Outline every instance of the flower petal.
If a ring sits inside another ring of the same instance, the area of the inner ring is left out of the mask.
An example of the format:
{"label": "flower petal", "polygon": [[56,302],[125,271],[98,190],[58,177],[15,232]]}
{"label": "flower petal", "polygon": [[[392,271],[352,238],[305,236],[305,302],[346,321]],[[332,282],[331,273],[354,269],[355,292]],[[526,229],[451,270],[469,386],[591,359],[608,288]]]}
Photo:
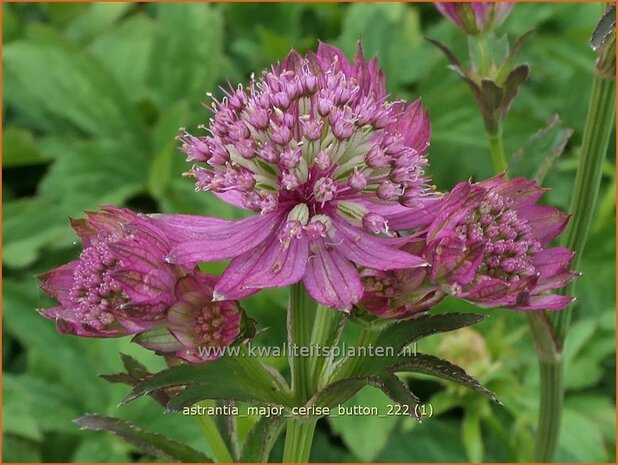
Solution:
{"label": "flower petal", "polygon": [[574,251],[561,247],[553,248],[542,250],[535,254],[533,258],[532,263],[539,274],[539,281],[545,280],[556,274],[568,269],[569,264],[575,255]]}
{"label": "flower petal", "polygon": [[531,205],[526,207],[520,208],[517,212],[518,216],[528,221],[532,229],[532,234],[534,238],[543,244],[547,243],[560,234],[565,229],[570,217],[570,215],[555,208],[546,206]]}
{"label": "flower petal", "polygon": [[[214,261],[238,256],[254,248],[270,236],[281,223],[284,214],[274,212],[267,214],[236,221],[214,220],[204,217],[192,217],[173,215],[155,218],[156,221],[162,221],[164,230],[171,229],[179,237],[184,237],[186,240],[173,247],[167,258],[168,262],[186,265],[192,265],[200,261]],[[187,227],[183,232],[183,225]]]}
{"label": "flower petal", "polygon": [[575,299],[572,297],[553,294],[549,294],[545,295],[531,296],[527,305],[517,305],[510,307],[517,310],[562,310],[571,304]]}
{"label": "flower petal", "polygon": [[369,235],[360,229],[352,227],[342,220],[334,217],[333,224],[335,231],[334,243],[333,246],[340,254],[358,265],[364,266],[380,270],[412,268],[428,265],[423,259],[402,250],[397,249],[388,245],[387,239]]}
{"label": "flower petal", "polygon": [[286,249],[276,236],[269,240],[265,241],[257,247],[233,259],[217,283],[214,294],[216,300],[236,300],[250,295],[262,288],[281,287],[300,281],[304,275],[308,256],[308,243],[306,239],[293,239]]}
{"label": "flower petal", "polygon": [[75,260],[73,261],[44,273],[37,276],[38,279],[42,282],[41,287],[42,290],[53,297],[57,300],[62,303],[66,302],[70,291],[74,283],[74,278],[73,274],[75,269],[79,262],[79,260]]}
{"label": "flower petal", "polygon": [[361,299],[363,292],[363,287],[358,273],[354,265],[335,250],[326,245],[322,239],[312,244],[313,255],[310,256],[304,280],[304,284],[310,294],[318,303],[341,310],[348,310]]}

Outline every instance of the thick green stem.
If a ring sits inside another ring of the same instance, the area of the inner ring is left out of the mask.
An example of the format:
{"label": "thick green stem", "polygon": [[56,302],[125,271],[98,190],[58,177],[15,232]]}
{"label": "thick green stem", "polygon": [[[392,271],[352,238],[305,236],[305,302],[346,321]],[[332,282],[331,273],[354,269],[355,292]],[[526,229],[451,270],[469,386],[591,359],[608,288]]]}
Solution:
{"label": "thick green stem", "polygon": [[198,415],[197,418],[200,426],[212,450],[217,462],[233,463],[234,461],[230,452],[213,419],[207,415]]}
{"label": "thick green stem", "polygon": [[302,421],[295,419],[290,419],[287,424],[286,438],[283,455],[283,463],[307,463],[309,459],[313,437],[317,420]]}
{"label": "thick green stem", "polygon": [[[290,297],[288,311],[288,342],[290,346],[290,365],[292,376],[292,390],[298,403],[304,405],[312,395],[312,373],[309,355],[312,331],[312,325],[316,311],[316,306],[307,293],[302,283],[298,283],[290,287]],[[283,461],[299,463],[308,462],[316,421],[302,421],[292,418],[287,421],[287,427]]]}
{"label": "thick green stem", "polygon": [[[615,81],[598,77],[594,78],[583,138],[580,158],[570,210],[572,216],[562,241],[564,246],[578,253],[572,266],[577,269],[593,218],[601,180],[603,164],[606,156],[615,113]],[[556,343],[558,357],[554,360],[540,360],[541,395],[534,461],[547,462],[552,460],[558,443],[564,394],[563,378],[564,372],[564,362],[561,356],[571,319],[572,307],[551,315],[552,330]],[[575,282],[572,282],[562,293],[573,296]]]}
{"label": "thick green stem", "polygon": [[483,34],[475,36],[470,36],[469,40],[474,42],[474,47],[476,51],[477,59],[474,64],[476,65],[479,73],[482,77],[488,77],[490,73],[490,68],[491,66],[487,42],[487,36]]}
{"label": "thick green stem", "polygon": [[[335,344],[339,330],[339,326],[343,317],[343,313],[339,311],[320,305],[318,305],[312,332],[311,337],[311,346],[317,348],[322,352],[324,348],[331,347]],[[323,381],[322,376],[329,358],[324,356],[313,356],[309,362],[309,368],[311,375],[312,387],[312,391],[315,391],[322,387]]]}
{"label": "thick green stem", "polygon": [[290,364],[292,376],[292,390],[295,394],[298,401],[302,402],[306,402],[309,398],[311,394],[311,374],[309,369],[310,359],[309,355],[313,320],[315,316],[316,305],[308,295],[302,283],[297,283],[290,287],[290,296],[288,312],[288,340],[290,347]]}

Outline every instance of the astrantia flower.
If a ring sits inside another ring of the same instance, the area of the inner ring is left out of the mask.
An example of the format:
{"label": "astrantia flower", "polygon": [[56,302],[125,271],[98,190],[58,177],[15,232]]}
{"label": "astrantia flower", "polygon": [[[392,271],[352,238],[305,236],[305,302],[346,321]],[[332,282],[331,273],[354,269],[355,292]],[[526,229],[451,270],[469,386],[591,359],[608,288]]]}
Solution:
{"label": "astrantia flower", "polygon": [[[401,319],[408,318],[428,310],[440,302],[446,295],[440,288],[429,280],[429,270],[425,268],[414,268],[410,269],[385,270],[364,269],[360,272],[364,290],[364,295],[359,305],[378,317],[388,319]],[[424,244],[424,239],[412,241],[404,246],[404,249],[416,254],[421,254]]]}
{"label": "astrantia flower", "polygon": [[100,211],[89,212],[87,219],[72,220],[72,226],[82,240],[84,248],[78,259],[39,276],[44,291],[59,301],[60,306],[40,311],[42,315],[56,321],[59,332],[94,337],[108,337],[136,333],[155,325],[165,316],[165,312],[174,299],[174,288],[176,280],[177,268],[163,261],[170,249],[170,242],[156,227],[130,210],[106,207]]}
{"label": "astrantia flower", "polygon": [[562,232],[568,222],[568,215],[552,207],[535,205],[544,191],[533,182],[520,178],[506,181],[503,176],[498,176],[476,184],[465,182],[459,184],[445,197],[436,218],[428,229],[425,255],[431,266],[432,280],[440,284],[444,292],[472,301],[483,307],[504,307],[523,310],[558,310],[567,306],[573,298],[547,292],[565,286],[577,273],[569,270],[569,265],[574,255],[572,251],[560,247],[546,248],[547,244]]}
{"label": "astrantia flower", "polygon": [[468,34],[474,35],[490,31],[500,26],[509,14],[514,6],[514,2],[440,2],[435,4],[436,7],[443,15]]}
{"label": "astrantia flower", "polygon": [[417,205],[425,195],[427,179],[424,173],[430,131],[428,118],[418,100],[407,106],[401,101],[388,102],[382,74],[375,59],[366,63],[360,50],[353,64],[349,63],[341,51],[329,45],[320,44],[318,51],[304,56],[291,52],[281,65],[266,71],[245,88],[241,86],[213,105],[214,115],[207,128],[209,135],[198,137],[187,134],[181,136],[188,159],[195,162],[191,174],[196,180],[197,190],[210,191],[229,202],[261,214],[238,222],[180,215],[158,216],[158,222],[183,242],[173,249],[168,259],[173,263],[192,264],[197,262],[234,258],[215,288],[215,299],[237,299],[267,287],[285,286],[302,280],[315,301],[344,310],[360,300],[363,289],[356,265],[382,270],[424,266],[424,261],[393,246],[385,236],[390,234],[388,221],[377,212],[384,205]]}
{"label": "astrantia flower", "polygon": [[215,277],[197,272],[180,279],[176,287],[176,295],[177,301],[170,307],[166,319],[161,326],[136,336],[134,341],[148,348],[163,353],[172,353],[179,358],[194,363],[200,363],[219,358],[223,353],[223,349],[233,343],[241,333],[242,313],[236,302],[232,301],[213,302],[213,288],[217,281]]}

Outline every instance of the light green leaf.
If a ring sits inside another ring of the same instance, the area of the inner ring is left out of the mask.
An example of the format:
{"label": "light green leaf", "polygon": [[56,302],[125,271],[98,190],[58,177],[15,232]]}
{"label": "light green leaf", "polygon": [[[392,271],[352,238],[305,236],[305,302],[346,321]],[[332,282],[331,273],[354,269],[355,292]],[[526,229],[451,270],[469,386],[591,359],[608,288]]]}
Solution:
{"label": "light green leaf", "polygon": [[5,96],[9,105],[14,105],[23,119],[28,121],[35,128],[45,131],[69,131],[75,135],[84,134],[95,137],[108,137],[113,140],[124,137],[134,141],[137,147],[147,145],[147,133],[139,115],[130,104],[127,97],[111,75],[94,59],[88,55],[57,46],[30,43],[19,41],[12,43],[5,47],[3,52]]}
{"label": "light green leaf", "polygon": [[72,21],[68,26],[66,30],[67,35],[75,40],[84,41],[88,41],[97,35],[112,28],[115,23],[133,7],[133,3],[129,2],[115,2],[111,3],[105,2],[92,2],[89,6],[83,13]]}
{"label": "light green leaf", "polygon": [[37,145],[31,132],[26,129],[14,126],[6,126],[2,132],[2,163],[3,167],[21,166],[42,163],[46,161],[39,152]]}

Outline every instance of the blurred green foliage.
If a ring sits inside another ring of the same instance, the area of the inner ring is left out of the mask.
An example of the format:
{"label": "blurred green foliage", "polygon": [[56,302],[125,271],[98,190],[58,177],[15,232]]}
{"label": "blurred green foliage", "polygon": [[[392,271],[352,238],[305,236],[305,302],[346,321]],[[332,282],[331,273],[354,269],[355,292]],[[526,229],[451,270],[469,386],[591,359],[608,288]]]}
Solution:
{"label": "blurred green foliage", "polygon": [[[134,356],[155,370],[163,366],[162,360],[124,340],[89,340],[57,335],[52,323],[39,317],[33,309],[53,304],[39,289],[34,275],[76,257],[80,251],[66,219],[108,202],[141,210],[206,214],[232,218],[242,213],[204,193],[194,193],[192,183],[179,175],[187,168],[174,139],[179,127],[193,128],[208,117],[205,92],[242,80],[284,56],[293,47],[302,52],[316,47],[318,40],[335,43],[351,57],[360,36],[367,56],[378,55],[392,95],[408,99],[421,96],[432,118],[431,173],[438,188],[445,189],[468,177],[479,179],[492,175],[480,115],[466,86],[450,71],[442,54],[423,39],[424,35],[446,42],[462,57],[467,52],[463,35],[435,12],[431,4],[347,4],[329,3],[259,4],[3,3],[3,11],[3,345],[3,461],[151,461],[118,439],[102,433],[79,431],[71,420],[84,413],[103,413],[126,418],[147,429],[166,433],[209,453],[196,425],[179,415],[165,414],[148,398],[121,408],[116,406],[128,389],[99,379],[96,375],[120,370],[119,350]],[[502,399],[504,406],[495,405],[473,393],[418,377],[410,380],[414,392],[434,407],[434,416],[418,425],[408,418],[343,417],[320,421],[311,458],[315,461],[513,461],[530,459],[537,410],[538,378],[532,343],[522,314],[492,310],[492,317],[476,328],[424,342],[422,351],[439,354],[467,368]],[[531,78],[515,101],[505,127],[507,152],[518,153],[514,172],[532,177],[569,127],[574,131],[564,154],[551,166],[543,185],[552,188],[545,201],[568,209],[594,64],[587,40],[601,12],[601,4],[518,4],[502,29],[511,39],[535,27],[521,57],[532,66]],[[595,224],[583,258],[574,323],[567,347],[567,394],[558,461],[615,461],[615,168],[613,156],[607,163]],[[266,344],[280,344],[284,337],[285,291],[266,291],[246,300],[245,306],[265,331],[258,340]],[[367,387],[350,403],[385,407],[387,401],[382,394]],[[471,306],[447,299],[440,310],[474,310]],[[283,370],[286,360],[269,360]],[[547,123],[557,113],[561,122]],[[281,457],[280,443],[272,459]],[[527,140],[543,127],[539,138]]]}

